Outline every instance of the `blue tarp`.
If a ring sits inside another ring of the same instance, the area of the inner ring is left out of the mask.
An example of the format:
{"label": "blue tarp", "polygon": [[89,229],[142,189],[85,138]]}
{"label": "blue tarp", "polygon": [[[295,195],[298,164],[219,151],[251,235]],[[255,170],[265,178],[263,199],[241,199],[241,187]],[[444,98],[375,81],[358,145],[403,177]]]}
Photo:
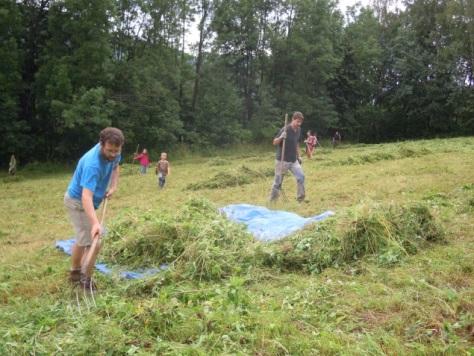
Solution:
{"label": "blue tarp", "polygon": [[[153,275],[163,270],[166,270],[168,267],[165,263],[158,268],[146,269],[142,269],[134,271],[124,271],[120,272],[120,277],[128,279],[137,279]],[[75,239],[69,239],[67,240],[60,240],[56,241],[56,248],[64,252],[70,256],[72,252],[72,247],[75,243]],[[112,274],[112,269],[104,263],[96,263],[95,267],[99,271],[105,274]]]}
{"label": "blue tarp", "polygon": [[220,209],[229,219],[236,222],[245,224],[249,232],[258,240],[264,242],[271,242],[279,240],[301,229],[306,225],[314,222],[321,221],[336,214],[329,210],[318,215],[306,218],[300,216],[294,213],[283,211],[271,210],[264,207],[247,204],[231,204]]}

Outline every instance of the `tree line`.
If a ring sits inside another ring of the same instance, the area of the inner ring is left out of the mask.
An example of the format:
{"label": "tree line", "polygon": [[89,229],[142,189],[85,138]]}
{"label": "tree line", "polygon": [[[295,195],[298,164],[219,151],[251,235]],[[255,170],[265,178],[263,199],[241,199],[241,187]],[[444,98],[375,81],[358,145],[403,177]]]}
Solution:
{"label": "tree line", "polygon": [[[474,2],[466,0],[407,0],[402,10],[390,11],[391,0],[374,0],[370,7],[354,6],[343,14],[332,0],[24,0],[0,0],[0,155],[5,163],[13,151],[25,160],[74,160],[97,139],[99,130],[110,125],[120,127],[126,135],[128,151],[134,151],[137,144],[150,148],[168,149],[178,144],[203,147],[268,140],[282,124],[284,113],[298,110],[305,114],[304,128],[313,129],[324,137],[339,129],[347,139],[359,142],[372,142],[474,133]],[[197,24],[198,40],[188,48],[190,30]]]}

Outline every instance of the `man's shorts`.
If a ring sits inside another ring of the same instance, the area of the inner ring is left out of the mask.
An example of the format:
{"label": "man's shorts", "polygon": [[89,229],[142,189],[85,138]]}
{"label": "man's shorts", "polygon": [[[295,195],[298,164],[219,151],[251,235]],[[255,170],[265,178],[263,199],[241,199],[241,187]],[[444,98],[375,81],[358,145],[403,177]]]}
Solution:
{"label": "man's shorts", "polygon": [[92,242],[91,235],[91,229],[92,227],[86,214],[81,201],[70,197],[67,191],[64,196],[64,204],[69,212],[70,218],[74,228],[76,236],[76,241],[77,245],[83,247],[90,246]]}

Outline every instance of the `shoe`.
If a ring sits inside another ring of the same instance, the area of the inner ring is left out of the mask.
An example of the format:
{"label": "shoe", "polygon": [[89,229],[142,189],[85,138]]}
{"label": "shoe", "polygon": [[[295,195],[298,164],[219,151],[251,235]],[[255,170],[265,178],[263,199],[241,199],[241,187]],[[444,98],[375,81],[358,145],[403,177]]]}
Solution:
{"label": "shoe", "polygon": [[70,270],[69,275],[69,280],[72,284],[76,284],[80,282],[81,278],[81,271],[79,270]]}
{"label": "shoe", "polygon": [[95,292],[97,291],[97,287],[90,277],[88,277],[82,276],[81,280],[80,281],[80,286],[84,291],[85,292]]}

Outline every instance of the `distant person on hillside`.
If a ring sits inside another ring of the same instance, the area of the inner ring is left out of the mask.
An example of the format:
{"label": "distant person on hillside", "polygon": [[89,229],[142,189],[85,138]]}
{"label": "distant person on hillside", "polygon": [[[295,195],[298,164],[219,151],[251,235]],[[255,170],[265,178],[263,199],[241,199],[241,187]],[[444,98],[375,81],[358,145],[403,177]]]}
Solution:
{"label": "distant person on hillside", "polygon": [[283,178],[284,174],[289,170],[295,176],[297,184],[297,200],[300,202],[304,201],[305,195],[304,179],[305,181],[304,173],[301,166],[301,159],[299,149],[299,142],[301,135],[301,128],[304,118],[302,112],[295,112],[292,116],[292,122],[285,127],[281,128],[273,140],[273,145],[277,147],[276,152],[275,171],[275,175],[270,197],[270,201],[276,201],[279,197],[282,186]]}
{"label": "distant person on hillside", "polygon": [[10,158],[8,173],[10,175],[14,176],[16,174],[16,170],[17,164],[16,159],[13,153]]}
{"label": "distant person on hillside", "polygon": [[150,160],[148,154],[147,149],[143,149],[142,153],[138,154],[135,155],[133,159],[138,161],[140,164],[140,173],[145,175],[150,164]]}
{"label": "distant person on hillside", "polygon": [[156,175],[157,173],[158,179],[158,185],[161,190],[164,186],[166,182],[166,178],[170,173],[170,165],[167,159],[167,154],[166,152],[162,152],[160,158],[160,159],[157,163],[155,170]]}
{"label": "distant person on hillside", "polygon": [[311,159],[315,148],[317,143],[317,138],[315,134],[310,130],[309,129],[307,133],[307,137],[304,141],[306,145],[306,154],[309,159]]}
{"label": "distant person on hillside", "polygon": [[[72,283],[77,283],[86,291],[95,290],[96,286],[91,279],[97,255],[100,249],[100,241],[102,230],[96,211],[104,198],[110,198],[117,188],[119,177],[119,163],[121,159],[121,150],[124,143],[124,137],[122,131],[116,128],[108,127],[100,131],[99,142],[80,158],[64,197],[64,203],[69,213],[72,224],[74,228],[76,241],[72,249],[72,264],[69,278]],[[94,239],[99,239],[95,251],[88,251]],[[90,263],[85,266],[84,261],[88,253],[91,253]]]}
{"label": "distant person on hillside", "polygon": [[341,136],[339,132],[340,131],[336,131],[332,139],[332,143],[333,147],[334,148],[341,143]]}

